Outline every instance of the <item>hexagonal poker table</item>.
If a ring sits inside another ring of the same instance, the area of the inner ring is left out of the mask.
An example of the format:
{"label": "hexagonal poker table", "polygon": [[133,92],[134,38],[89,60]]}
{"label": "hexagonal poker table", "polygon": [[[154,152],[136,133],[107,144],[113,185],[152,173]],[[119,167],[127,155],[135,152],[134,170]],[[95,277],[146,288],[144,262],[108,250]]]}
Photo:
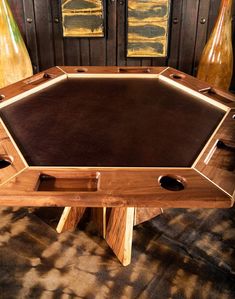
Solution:
{"label": "hexagonal poker table", "polygon": [[229,207],[233,204],[235,184],[235,105],[234,96],[229,93],[215,89],[207,84],[174,69],[166,67],[55,67],[46,71],[12,85],[1,90],[0,113],[1,117],[0,130],[1,147],[0,152],[0,204],[7,206],[66,206],[58,230],[63,231],[64,227],[75,226],[82,216],[87,206],[93,208],[92,218],[96,221],[100,231],[123,264],[130,264],[133,225],[149,219],[159,213],[161,208],[178,207]]}

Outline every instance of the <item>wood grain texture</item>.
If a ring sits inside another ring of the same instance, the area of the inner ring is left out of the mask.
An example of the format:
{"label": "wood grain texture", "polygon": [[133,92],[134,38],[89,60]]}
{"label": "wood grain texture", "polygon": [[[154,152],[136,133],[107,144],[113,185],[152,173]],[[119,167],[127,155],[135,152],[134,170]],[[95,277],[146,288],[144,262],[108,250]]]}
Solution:
{"label": "wood grain texture", "polygon": [[37,33],[38,42],[37,45],[38,45],[39,67],[41,69],[46,69],[51,67],[55,65],[55,58],[53,38],[52,18],[51,11],[51,1],[47,0],[43,1],[34,1],[35,26],[40,29]]}
{"label": "wood grain texture", "polygon": [[62,21],[62,17],[60,1],[51,1],[51,9],[52,21],[53,37],[54,53],[55,61],[55,65],[63,65],[65,64],[65,60],[66,54],[64,51],[63,35],[63,31],[61,27]]}
{"label": "wood grain texture", "polygon": [[107,34],[106,41],[106,53],[107,65],[109,65],[113,66],[117,64],[117,26],[117,11],[116,2],[114,1],[107,1],[107,5],[106,8],[108,12],[107,17],[107,26],[106,30]]}
{"label": "wood grain texture", "polygon": [[179,69],[187,73],[191,73],[193,64],[195,49],[195,45],[197,34],[196,28],[197,24],[199,4],[199,0],[195,0],[193,1],[189,0],[185,0],[184,2],[183,0],[182,11],[182,23],[181,28],[180,45],[179,58],[178,56],[179,61],[178,65]]}
{"label": "wood grain texture", "polygon": [[126,56],[126,2],[124,1],[116,1],[117,9],[117,21],[116,25],[117,43],[117,65],[121,66],[125,66],[127,61]]}
{"label": "wood grain texture", "polygon": [[0,169],[0,186],[15,176],[26,168],[27,168],[27,165],[16,146],[13,142],[9,135],[8,135],[4,126],[1,119],[0,120],[0,159],[1,161],[0,166],[3,160],[5,160],[10,162],[12,163],[8,166]]}
{"label": "wood grain texture", "polygon": [[135,208],[134,221],[134,225],[137,225],[144,222],[149,220],[163,213],[163,210],[160,208]]}
{"label": "wood grain texture", "polygon": [[[205,149],[203,154],[198,162],[195,167],[198,170],[222,188],[232,196],[233,196],[235,189],[235,141],[235,117],[234,119],[235,112],[235,108],[229,113],[208,145]],[[221,148],[216,145],[218,140],[222,140],[225,144],[229,144],[230,148]]]}
{"label": "wood grain texture", "polygon": [[210,2],[208,1],[200,1],[198,11],[197,31],[197,36],[195,44],[194,64],[193,65],[194,69],[193,70],[193,74],[196,75],[197,69],[197,68],[201,54],[203,50],[203,45],[205,45],[207,37],[207,30],[204,30],[207,28],[209,20],[208,21],[209,16]]}
{"label": "wood grain texture", "polygon": [[64,41],[63,46],[64,44],[65,60],[65,64],[70,65],[80,65],[80,53],[81,55],[80,47],[80,43],[79,39],[67,37]]}
{"label": "wood grain texture", "polygon": [[25,31],[27,47],[31,58],[34,73],[38,73],[39,71],[39,60],[38,45],[38,41],[36,31],[36,25],[34,15],[34,7],[33,2],[25,0],[23,0],[23,11],[26,18],[26,19],[27,20],[23,19],[25,23]]}
{"label": "wood grain texture", "polygon": [[63,26],[63,30],[64,36],[77,37],[100,37],[104,36],[104,21],[103,4],[103,0],[62,0],[62,8]]}
{"label": "wood grain texture", "polygon": [[42,72],[23,80],[17,82],[4,88],[0,89],[0,92],[2,96],[1,101],[1,103],[3,103],[18,96],[21,97],[21,96],[25,96],[26,93],[30,93],[34,92],[39,88],[45,84],[51,84],[54,79],[58,79],[60,77],[65,76],[65,74],[62,70],[57,67],[52,67],[54,68],[49,69],[45,72]]}
{"label": "wood grain texture", "polygon": [[69,78],[70,77],[74,75],[78,77],[79,77],[79,74],[101,74],[101,76],[107,74],[118,74],[122,75],[135,74],[159,74],[168,69],[166,68],[168,67],[145,67],[135,66],[131,67],[113,66],[98,66],[100,67],[94,66],[59,66],[59,69],[68,74]]}
{"label": "wood grain texture", "polygon": [[[83,192],[81,191],[37,191],[39,179],[41,173],[55,176],[83,177],[86,172],[84,168],[71,168],[68,172],[67,168],[49,169],[32,168],[17,175],[17,179],[12,180],[5,184],[0,189],[0,205],[5,206],[51,206],[96,207],[154,207],[165,208],[174,207],[182,208],[186,207],[191,208],[221,208],[230,207],[232,203],[232,197],[223,191],[203,176],[193,169],[169,169],[165,168],[161,169],[151,169],[147,170],[139,169],[97,169],[100,173],[100,179],[99,188],[96,192],[92,191]],[[183,191],[174,192],[170,191],[163,188],[158,184],[158,178],[164,175],[168,175],[182,177],[188,183]]]}
{"label": "wood grain texture", "polygon": [[69,207],[65,207],[59,221],[57,225],[56,230],[58,233],[62,233],[66,231],[74,231],[76,228],[79,222],[83,216],[86,209],[86,208]]}
{"label": "wood grain texture", "polygon": [[228,108],[234,108],[235,106],[235,95],[227,91],[223,91],[218,89],[215,89],[207,82],[199,80],[198,79],[180,71],[170,67],[166,69],[161,73],[161,77],[165,77],[180,85],[184,87],[189,88],[193,91],[199,92],[201,95],[205,95],[210,99],[215,100],[218,104],[219,107],[219,103],[223,105]]}
{"label": "wood grain texture", "polygon": [[108,217],[107,212],[108,209],[106,208],[91,208],[91,219],[93,223],[94,223],[99,234],[101,236],[104,238],[105,238],[106,234],[106,229]]}
{"label": "wood grain texture", "polygon": [[128,34],[127,57],[161,57],[167,55],[168,28],[169,8],[169,0],[153,0],[145,2],[137,0],[128,0]]}
{"label": "wood grain texture", "polygon": [[[96,207],[139,207],[148,208],[152,207],[156,208],[175,207],[227,207],[231,205],[232,193],[228,194],[220,189],[220,183],[217,188],[212,182],[192,169],[188,168],[136,168],[136,169],[124,167],[117,168],[93,167],[58,168],[58,169],[39,167],[33,167],[19,175],[1,188],[0,195],[2,205],[53,206]],[[43,86],[48,86],[57,80],[66,77],[68,73],[72,76],[80,76],[80,73],[86,73],[86,76],[113,74],[116,76],[129,76],[134,74],[145,76],[146,72],[154,75],[160,73],[160,79],[166,78],[169,85],[178,82],[182,89],[190,93],[197,92],[195,95],[203,100],[209,101],[213,99],[216,106],[222,107],[225,111],[229,111],[230,107],[235,103],[228,93],[221,93],[220,97],[225,98],[219,100],[213,95],[201,95],[200,90],[206,89],[210,86],[176,70],[169,68],[111,67],[65,67],[60,68],[55,68],[48,70],[47,74],[52,74],[54,79],[49,76],[44,77],[44,73],[36,75],[11,87],[2,90],[6,97],[1,105],[7,104],[7,100],[12,103],[11,95],[15,99],[16,94],[19,101],[25,94],[25,92],[34,92]],[[165,175],[170,175],[182,177],[187,183],[184,190],[176,193],[162,188],[158,182],[159,177]],[[82,188],[78,187],[74,188],[74,181],[85,182],[88,176],[96,176],[98,172],[100,177],[97,185],[97,189],[92,190],[86,187]],[[54,177],[56,188],[48,188],[42,191],[40,178],[41,174]],[[224,122],[224,125],[227,131],[231,124]],[[230,182],[233,183],[233,177]]]}
{"label": "wood grain texture", "polygon": [[112,208],[111,212],[107,226],[106,237],[105,236],[106,241],[120,261],[125,267],[131,262],[132,240],[133,233],[134,213],[134,208]]}
{"label": "wood grain texture", "polygon": [[170,37],[169,47],[168,64],[171,67],[178,68],[179,59],[180,47],[180,43],[182,24],[182,19],[183,17],[182,12],[183,0],[180,0],[176,1],[172,1],[171,16]]}

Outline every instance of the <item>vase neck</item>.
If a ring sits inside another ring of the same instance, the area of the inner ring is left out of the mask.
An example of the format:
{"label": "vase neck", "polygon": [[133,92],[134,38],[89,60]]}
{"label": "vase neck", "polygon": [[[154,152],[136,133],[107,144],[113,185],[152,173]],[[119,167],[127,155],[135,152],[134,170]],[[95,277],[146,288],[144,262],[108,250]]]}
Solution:
{"label": "vase neck", "polygon": [[227,30],[224,28],[228,28],[229,31],[232,24],[231,23],[232,12],[231,14],[232,6],[232,0],[221,0],[220,8],[219,11],[217,19],[213,30],[212,35],[216,35],[219,36],[219,35],[222,31]]}
{"label": "vase neck", "polygon": [[5,8],[5,7],[9,6],[9,5],[7,0],[0,0],[0,6],[1,8]]}
{"label": "vase neck", "polygon": [[4,17],[8,16],[10,11],[10,7],[7,0],[0,0],[0,14],[1,18]]}
{"label": "vase neck", "polygon": [[223,6],[228,8],[231,9],[233,0],[221,0],[221,8]]}
{"label": "vase neck", "polygon": [[223,16],[225,16],[227,18],[231,17],[232,5],[233,0],[221,0],[220,8],[219,13],[218,19],[219,18]]}

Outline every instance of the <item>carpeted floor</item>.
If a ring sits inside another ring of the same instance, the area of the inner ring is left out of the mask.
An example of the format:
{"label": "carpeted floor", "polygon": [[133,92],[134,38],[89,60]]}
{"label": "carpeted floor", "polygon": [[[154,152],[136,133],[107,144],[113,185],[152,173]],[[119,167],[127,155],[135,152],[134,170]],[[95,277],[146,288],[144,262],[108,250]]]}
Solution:
{"label": "carpeted floor", "polygon": [[182,299],[186,298],[201,299],[235,299],[235,209],[210,209],[200,210],[170,209],[162,215],[135,228],[132,259],[131,265],[124,267],[120,264],[105,242],[95,234],[90,224],[85,225],[74,233],[69,232],[59,235],[55,231],[33,214],[28,213],[27,209],[9,208],[0,208],[0,299],[20,298],[63,299],[73,298],[100,299],[126,298],[131,299]]}

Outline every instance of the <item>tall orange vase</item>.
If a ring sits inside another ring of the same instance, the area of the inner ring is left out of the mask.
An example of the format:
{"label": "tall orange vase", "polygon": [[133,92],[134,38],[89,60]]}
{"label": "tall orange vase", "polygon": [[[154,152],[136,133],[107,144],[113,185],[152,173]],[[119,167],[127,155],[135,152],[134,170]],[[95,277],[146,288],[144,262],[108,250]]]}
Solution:
{"label": "tall orange vase", "polygon": [[232,4],[233,0],[222,0],[221,3],[218,17],[214,27],[211,35],[204,49],[199,63],[197,77],[202,80],[206,81],[215,87],[226,90],[228,90],[230,85],[233,71],[233,61],[232,38],[232,23],[231,16]]}
{"label": "tall orange vase", "polygon": [[7,0],[0,0],[0,88],[13,83],[17,81],[21,80],[33,74],[31,61],[24,42],[18,27],[15,21],[9,6]]}

